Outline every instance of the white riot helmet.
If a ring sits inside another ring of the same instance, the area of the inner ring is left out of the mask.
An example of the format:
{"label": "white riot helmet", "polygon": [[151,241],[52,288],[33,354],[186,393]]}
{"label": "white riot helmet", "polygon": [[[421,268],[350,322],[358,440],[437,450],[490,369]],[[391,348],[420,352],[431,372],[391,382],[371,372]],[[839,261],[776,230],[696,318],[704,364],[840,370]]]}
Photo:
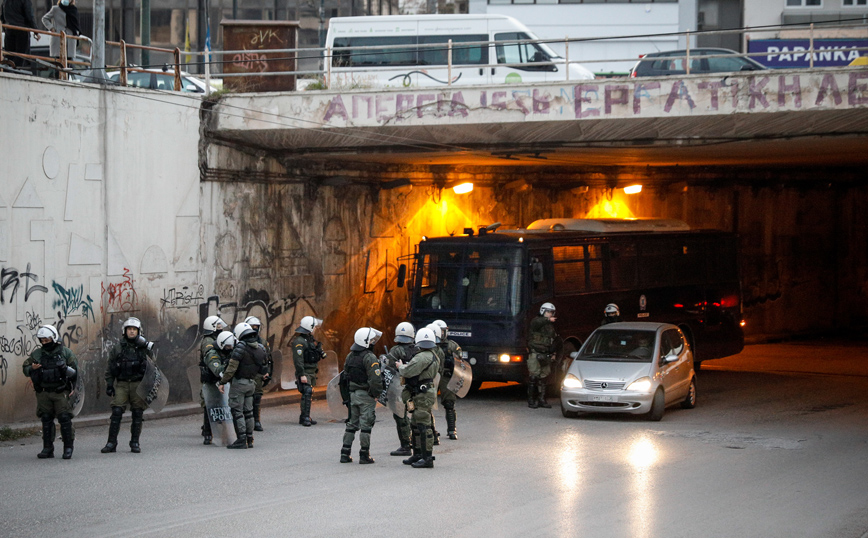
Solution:
{"label": "white riot helmet", "polygon": [[447,337],[448,331],[448,327],[445,321],[437,319],[432,324],[438,326],[441,330],[441,339],[446,339]]}
{"label": "white riot helmet", "polygon": [[436,337],[433,330],[427,327],[418,331],[415,336],[415,342],[418,347],[424,349],[433,349],[436,345]]}
{"label": "white riot helmet", "polygon": [[407,322],[403,322],[398,324],[395,330],[395,342],[400,343],[413,343],[416,333],[415,329],[411,323]]}
{"label": "white riot helmet", "polygon": [[356,330],[354,337],[354,344],[364,349],[372,347],[379,339],[382,334],[382,332],[370,327],[364,327]]}
{"label": "white riot helmet", "polygon": [[438,345],[441,342],[442,334],[441,328],[435,324],[431,323],[425,327],[429,329],[434,333],[435,337],[435,341]]}
{"label": "white riot helmet", "polygon": [[252,328],[250,324],[243,322],[236,325],[234,331],[234,336],[239,340],[251,334],[256,334],[256,331]]}
{"label": "white riot helmet", "polygon": [[312,316],[305,316],[301,319],[299,327],[296,330],[297,333],[307,334],[311,334],[316,328],[322,325],[323,320],[315,318]]}
{"label": "white riot helmet", "polygon": [[618,307],[615,303],[611,303],[605,306],[604,312],[606,317],[616,317],[620,316],[620,312]]}
{"label": "white riot helmet", "polygon": [[123,324],[122,330],[125,336],[126,335],[126,331],[128,327],[135,327],[137,330],[137,336],[141,334],[141,329],[142,325],[139,319],[135,317],[129,317]]}
{"label": "white riot helmet", "polygon": [[225,350],[232,349],[238,341],[231,331],[223,331],[218,334],[216,340],[216,344],[218,349]]}
{"label": "white riot helmet", "polygon": [[38,339],[47,338],[51,339],[51,343],[59,343],[60,339],[59,335],[57,331],[54,326],[48,325],[42,325],[38,330],[36,335]]}
{"label": "white riot helmet", "polygon": [[261,327],[262,324],[258,317],[252,316],[248,316],[244,321],[244,323],[246,323],[253,327]]}
{"label": "white riot helmet", "polygon": [[203,323],[203,330],[207,333],[211,333],[220,331],[226,328],[227,324],[218,315],[213,315],[206,318]]}
{"label": "white riot helmet", "polygon": [[556,312],[556,308],[552,303],[546,302],[541,305],[540,310],[540,315],[544,315],[548,310],[554,314]]}

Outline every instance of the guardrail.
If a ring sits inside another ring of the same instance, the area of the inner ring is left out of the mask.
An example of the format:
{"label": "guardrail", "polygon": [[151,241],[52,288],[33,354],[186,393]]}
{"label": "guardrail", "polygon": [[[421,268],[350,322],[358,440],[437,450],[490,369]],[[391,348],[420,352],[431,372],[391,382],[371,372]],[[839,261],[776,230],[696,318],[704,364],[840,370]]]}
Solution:
{"label": "guardrail", "polygon": [[[684,70],[686,74],[692,73],[691,59],[695,58],[693,40],[698,36],[740,34],[743,38],[748,33],[756,32],[797,31],[807,32],[809,44],[808,49],[798,52],[809,58],[809,68],[814,68],[815,59],[824,51],[815,48],[816,32],[820,30],[827,32],[834,30],[865,29],[865,24],[811,24],[772,25],[725,30],[579,38],[461,42],[399,45],[389,45],[331,48],[302,48],[266,49],[269,54],[286,54],[295,59],[317,59],[322,67],[314,70],[274,71],[253,71],[245,73],[220,73],[222,66],[250,54],[251,50],[205,51],[183,52],[188,58],[193,56],[194,62],[181,63],[181,48],[170,49],[131,44],[123,41],[107,41],[106,46],[118,47],[120,60],[117,65],[107,65],[106,69],[120,69],[120,85],[126,85],[128,72],[152,72],[167,64],[143,66],[132,65],[127,61],[129,49],[154,51],[171,55],[175,91],[181,90],[181,70],[186,65],[204,65],[206,94],[210,94],[212,70],[223,78],[253,76],[260,77],[294,75],[298,77],[315,77],[326,88],[332,87],[335,73],[346,75],[389,72],[402,73],[412,66],[445,68],[447,72],[446,86],[452,86],[454,68],[492,69],[506,67],[539,68],[577,63],[584,65],[620,62],[638,63],[642,58],[570,59],[570,48],[585,43],[615,40],[639,40],[666,37],[685,37],[685,55],[666,56],[668,60],[684,60]],[[546,45],[561,44],[566,52],[554,62],[550,56],[544,61],[516,63],[456,64],[453,60],[453,53],[457,50],[480,47],[519,45]],[[353,55],[375,56],[405,50],[418,50],[446,51],[446,63],[441,65],[421,66],[417,64],[388,66],[384,65],[365,66],[359,65],[340,66],[333,64]],[[8,55],[36,61],[58,70],[60,79],[65,79],[79,67],[91,68],[90,63],[66,59],[66,39],[75,39],[93,43],[86,37],[0,24],[0,31],[4,28],[60,37],[61,49],[60,58],[56,58],[0,51],[0,62]],[[702,58],[751,57],[768,56],[767,52],[728,54],[703,54]],[[866,53],[868,47],[844,47],[838,50]],[[570,69],[564,68],[564,82],[570,82]],[[259,63],[287,59],[273,57],[259,60]]]}

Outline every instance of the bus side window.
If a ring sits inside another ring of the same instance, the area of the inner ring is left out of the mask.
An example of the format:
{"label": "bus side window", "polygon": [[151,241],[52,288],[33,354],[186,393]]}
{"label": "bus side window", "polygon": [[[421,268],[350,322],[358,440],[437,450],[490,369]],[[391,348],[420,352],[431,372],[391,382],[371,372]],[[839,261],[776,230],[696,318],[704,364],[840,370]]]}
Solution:
{"label": "bus side window", "polygon": [[611,285],[612,289],[631,289],[636,287],[637,279],[637,252],[635,243],[611,243],[609,247],[610,255],[610,263]]}
{"label": "bus side window", "polygon": [[551,257],[540,254],[531,258],[532,288],[532,297],[533,303],[551,298],[552,294],[551,265]]}

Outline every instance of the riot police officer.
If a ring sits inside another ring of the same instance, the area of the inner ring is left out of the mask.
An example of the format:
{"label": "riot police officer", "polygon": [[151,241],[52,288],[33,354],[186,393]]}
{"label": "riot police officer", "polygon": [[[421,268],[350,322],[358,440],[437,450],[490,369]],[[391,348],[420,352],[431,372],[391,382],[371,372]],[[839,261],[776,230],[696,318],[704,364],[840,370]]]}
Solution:
{"label": "riot police officer", "polygon": [[143,423],[143,414],[147,406],[147,402],[138,395],[137,390],[144,376],[148,361],[153,359],[149,343],[141,334],[142,325],[138,318],[130,317],[123,323],[123,338],[115,345],[110,354],[105,374],[107,396],[112,397],[110,422],[108,440],[101,452],[106,453],[116,452],[118,435],[123,414],[129,404],[132,415],[130,447],[133,453],[141,453],[139,441]]}
{"label": "riot police officer", "polygon": [[530,350],[527,363],[529,372],[528,393],[528,408],[551,408],[546,399],[546,380],[551,371],[551,366],[556,350],[558,338],[554,325],[556,310],[553,304],[548,302],[541,305],[540,315],[531,320],[528,341]]}
{"label": "riot police officer", "polygon": [[622,321],[619,308],[616,304],[612,303],[606,305],[604,309],[604,318],[600,326],[612,323],[620,322]]}
{"label": "riot police officer", "polygon": [[234,334],[237,341],[230,355],[229,362],[219,381],[219,387],[222,393],[225,385],[231,381],[229,396],[229,404],[234,421],[237,438],[235,442],[226,447],[230,449],[240,449],[253,448],[254,417],[253,412],[253,399],[255,388],[255,378],[257,374],[265,374],[267,367],[267,352],[265,348],[258,340],[258,334],[248,323],[240,323],[235,327]]}
{"label": "riot police officer", "polygon": [[434,437],[431,410],[436,400],[436,393],[437,389],[434,385],[434,379],[438,372],[438,360],[433,351],[436,346],[436,338],[432,329],[424,328],[416,332],[415,340],[416,346],[415,353],[407,364],[400,361],[397,364],[400,375],[404,378],[405,390],[405,398],[408,402],[409,410],[412,414],[411,425],[416,431],[416,442],[413,448],[413,454],[410,458],[403,460],[403,463],[418,468],[432,468],[434,459],[433,455]]}
{"label": "riot police officer", "polygon": [[[202,375],[202,380],[203,386],[208,385],[217,386],[228,364],[231,352],[237,341],[232,332],[223,330],[217,335],[214,345],[210,346],[203,360],[204,368]],[[205,440],[204,444],[210,445],[212,441],[212,433],[210,425],[210,419],[207,407],[205,409],[205,419],[208,435]]]}
{"label": "riot police officer", "polygon": [[[444,350],[441,346],[443,333],[439,325],[433,322],[425,327],[434,333],[436,346],[431,349],[438,361],[438,372],[442,379],[444,374],[446,355]],[[436,429],[436,419],[432,414],[431,419],[431,425],[434,437],[433,442],[435,446],[439,445],[440,434]]]}
{"label": "riot police officer", "polygon": [[257,334],[257,341],[265,348],[267,353],[266,364],[266,372],[263,374],[258,374],[254,379],[253,413],[254,415],[254,431],[264,431],[260,419],[260,408],[265,386],[270,382],[273,371],[273,362],[272,353],[266,340],[261,333],[261,322],[257,317],[249,316],[243,321],[250,325]]}
{"label": "riot police officer", "polygon": [[352,463],[351,451],[355,436],[355,432],[360,430],[360,441],[359,464],[371,464],[376,462],[370,456],[370,436],[376,417],[375,410],[377,397],[383,389],[379,360],[371,349],[383,333],[370,327],[362,327],[355,332],[353,344],[345,362],[344,370],[348,380],[348,387],[350,394],[350,418],[346,425],[341,452],[340,463]]}
{"label": "riot police officer", "polygon": [[439,385],[440,398],[444,408],[447,422],[447,434],[449,439],[453,440],[457,440],[456,422],[457,417],[455,409],[455,404],[458,398],[456,394],[448,389],[448,384],[451,379],[455,364],[455,360],[461,360],[461,348],[455,341],[448,339],[448,327],[445,321],[435,319],[434,324],[438,326],[441,330],[442,336],[438,345],[443,352],[445,357],[444,363],[441,373],[441,379]]}
{"label": "riot police officer", "polygon": [[54,419],[57,417],[64,446],[63,459],[72,458],[74,439],[74,429],[72,423],[72,408],[70,404],[70,395],[73,390],[78,371],[77,358],[71,350],[62,345],[58,332],[53,326],[45,325],[38,328],[37,337],[41,344],[40,348],[35,349],[23,363],[23,374],[31,379],[36,392],[37,414],[42,423],[43,449],[38,455],[38,459],[54,458],[54,440],[55,436]]}
{"label": "riot police officer", "polygon": [[[200,374],[200,381],[203,383],[215,383],[220,378],[214,379],[214,375],[209,369],[206,357],[212,349],[214,349],[215,341],[219,333],[224,330],[227,325],[219,316],[214,315],[206,318],[203,323],[203,336],[200,346],[200,358],[199,362]],[[212,434],[207,410],[202,392],[200,390],[200,405],[203,410],[203,424],[201,429],[204,440],[203,444],[208,445],[212,443]]]}
{"label": "riot police officer", "polygon": [[[402,322],[395,328],[395,344],[389,351],[384,360],[384,368],[388,369],[393,375],[392,383],[398,383],[397,375],[399,376],[396,364],[397,361],[408,362],[412,356],[415,343],[415,328],[408,322]],[[389,454],[393,456],[410,456],[413,443],[413,436],[406,408],[402,417],[393,413],[393,417],[396,424],[400,447]]]}
{"label": "riot police officer", "polygon": [[310,416],[312,393],[317,381],[318,368],[317,364],[325,357],[325,353],[322,349],[322,344],[314,338],[313,333],[316,328],[322,325],[322,320],[309,316],[304,316],[290,344],[295,370],[297,388],[301,395],[299,423],[306,427],[317,424]]}

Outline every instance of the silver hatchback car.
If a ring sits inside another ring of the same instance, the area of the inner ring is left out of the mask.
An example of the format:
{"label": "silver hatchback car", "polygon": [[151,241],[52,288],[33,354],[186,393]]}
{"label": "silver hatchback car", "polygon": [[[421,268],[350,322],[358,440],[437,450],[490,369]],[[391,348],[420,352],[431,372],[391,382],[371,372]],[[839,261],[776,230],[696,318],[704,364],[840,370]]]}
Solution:
{"label": "silver hatchback car", "polygon": [[660,421],[667,406],[680,403],[683,408],[694,408],[696,403],[696,383],[692,352],[687,341],[679,328],[672,324],[644,322],[611,323],[596,329],[577,352],[573,353],[573,360],[562,383],[561,396],[561,407],[564,417],[576,417],[580,412],[597,413],[620,413],[645,414],[649,420]]}

